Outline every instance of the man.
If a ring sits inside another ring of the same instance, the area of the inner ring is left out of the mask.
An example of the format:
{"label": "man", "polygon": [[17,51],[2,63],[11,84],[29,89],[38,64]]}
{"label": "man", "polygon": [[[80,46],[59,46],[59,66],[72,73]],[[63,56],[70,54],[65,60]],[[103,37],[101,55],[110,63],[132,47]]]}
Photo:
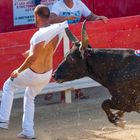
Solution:
{"label": "man", "polygon": [[91,21],[100,20],[104,20],[102,21],[107,22],[108,18],[104,16],[99,16],[90,11],[84,3],[80,0],[61,0],[54,3],[54,4],[51,11],[50,18],[50,23],[56,23],[61,22],[67,20],[69,24],[78,23],[81,19],[82,16],[86,18],[87,20]]}
{"label": "man", "polygon": [[45,85],[47,85],[51,78],[52,72],[52,64],[53,54],[62,37],[62,36],[61,32],[68,26],[66,22],[61,23],[52,25],[49,24],[49,20],[50,12],[48,8],[46,6],[42,5],[38,5],[34,10],[35,20],[36,25],[39,29],[33,36],[30,41],[30,50],[26,53],[30,53],[29,54],[21,66],[12,72],[10,78],[4,83],[2,97],[0,112],[0,128],[8,129],[9,120],[13,101],[14,92],[17,88],[22,87],[26,87],[24,98],[24,110],[22,124],[22,132],[17,136],[20,138],[34,139],[35,137],[34,126],[34,100],[36,96],[42,89]]}

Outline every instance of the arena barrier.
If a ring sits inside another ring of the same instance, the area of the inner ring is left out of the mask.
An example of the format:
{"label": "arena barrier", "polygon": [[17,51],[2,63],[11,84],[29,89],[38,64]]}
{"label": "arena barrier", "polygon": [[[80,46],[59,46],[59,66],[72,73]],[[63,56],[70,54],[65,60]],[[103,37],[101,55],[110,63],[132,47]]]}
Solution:
{"label": "arena barrier", "polygon": [[[72,102],[71,95],[71,91],[75,89],[89,88],[90,87],[98,86],[101,85],[91,79],[87,77],[84,78],[79,79],[81,80],[76,80],[68,82],[67,82],[60,84],[54,82],[50,82],[41,92],[40,94],[55,93],[53,92],[65,91],[65,103],[70,103]],[[64,51],[64,55],[69,51],[70,47],[70,43],[68,37],[67,37],[65,32],[64,31],[63,45]],[[25,89],[23,88],[24,89],[20,89],[16,91],[15,95],[15,99],[20,98],[21,98],[25,95],[24,94]],[[1,96],[2,94],[0,94],[0,99],[1,101]],[[0,91],[0,93],[2,93],[2,91]]]}
{"label": "arena barrier", "polygon": [[[86,25],[87,27],[87,32],[89,36],[89,42],[92,47],[97,48],[127,48],[140,49],[140,15],[136,16],[134,16],[119,18],[114,18],[109,20],[106,24],[101,21],[89,22],[88,21]],[[28,48],[29,48],[29,42],[30,38],[36,30],[37,29],[30,29],[32,30],[16,31],[17,32],[1,33],[0,36],[1,40],[0,41],[0,77],[1,75],[0,83],[1,90],[2,88],[3,82],[8,78],[11,72],[12,71],[20,65],[24,59],[23,58],[21,54]],[[92,80],[87,78],[82,79],[64,83],[62,84],[58,84],[51,81],[42,91],[41,94],[45,94],[65,90],[66,99],[66,103],[71,103],[71,92],[69,92],[73,89],[85,88],[97,86],[101,86],[99,84]],[[57,69],[56,68],[63,58],[64,54],[70,49],[69,41],[66,35],[65,36],[62,43],[57,49],[54,55],[54,69]],[[77,23],[79,24],[72,25],[71,24],[70,29],[80,40],[81,36],[81,27],[82,23]],[[24,89],[20,89],[22,90],[18,90],[15,94],[15,98],[23,97],[23,93]],[[62,45],[63,42],[64,45]]]}
{"label": "arena barrier", "polygon": [[[75,89],[80,89],[94,87],[101,86],[100,84],[87,77],[83,78],[79,80],[75,80],[70,82],[67,82],[60,84],[53,82],[49,83],[41,92],[40,94],[54,93],[56,92],[65,91],[65,103],[71,103],[72,101],[71,95],[71,91],[73,91]],[[24,95],[24,90],[26,89],[20,89],[16,91],[14,99],[22,98]],[[2,91],[0,91],[0,101],[1,99],[1,95]]]}

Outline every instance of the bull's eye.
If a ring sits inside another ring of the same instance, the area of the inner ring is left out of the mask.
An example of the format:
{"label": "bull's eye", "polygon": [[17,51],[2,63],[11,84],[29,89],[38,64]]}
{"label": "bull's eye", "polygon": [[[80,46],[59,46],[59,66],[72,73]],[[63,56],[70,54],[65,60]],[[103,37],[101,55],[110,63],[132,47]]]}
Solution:
{"label": "bull's eye", "polygon": [[67,59],[66,57],[68,63],[73,64],[77,63],[76,62],[75,58],[73,58],[70,54],[68,57],[67,55]]}

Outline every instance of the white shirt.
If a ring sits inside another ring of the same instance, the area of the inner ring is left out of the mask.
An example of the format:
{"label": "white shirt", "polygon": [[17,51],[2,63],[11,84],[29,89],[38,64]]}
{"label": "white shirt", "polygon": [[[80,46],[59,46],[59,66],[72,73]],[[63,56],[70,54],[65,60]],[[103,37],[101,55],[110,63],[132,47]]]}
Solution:
{"label": "white shirt", "polygon": [[89,16],[89,15],[91,12],[84,3],[79,0],[73,0],[73,4],[74,4],[72,8],[67,7],[64,2],[65,1],[61,0],[53,4],[51,11],[51,13],[54,13],[58,16],[66,16],[64,17],[69,16],[74,16],[78,17],[74,20],[68,20],[69,25],[70,24],[79,22],[81,18],[81,16],[85,17]]}
{"label": "white shirt", "polygon": [[57,47],[61,40],[63,36],[63,33],[64,29],[68,27],[68,25],[67,21],[63,21],[65,22],[53,24],[49,26],[40,28],[32,37],[30,41],[30,53],[32,52],[35,45],[43,41],[45,41],[45,44],[49,43],[56,35],[59,35],[59,39],[58,43],[56,47]]}

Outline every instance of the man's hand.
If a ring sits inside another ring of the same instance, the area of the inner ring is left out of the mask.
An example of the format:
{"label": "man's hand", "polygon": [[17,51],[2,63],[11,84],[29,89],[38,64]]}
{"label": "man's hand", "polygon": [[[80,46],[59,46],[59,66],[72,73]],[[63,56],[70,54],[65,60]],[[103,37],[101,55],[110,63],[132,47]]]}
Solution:
{"label": "man's hand", "polygon": [[18,69],[17,69],[13,71],[10,76],[12,78],[16,78],[18,75],[19,74]]}
{"label": "man's hand", "polygon": [[65,18],[67,19],[65,20],[74,20],[79,17],[73,16],[69,16]]}
{"label": "man's hand", "polygon": [[99,16],[95,19],[98,20],[103,20],[104,23],[107,23],[109,19],[105,16]]}

